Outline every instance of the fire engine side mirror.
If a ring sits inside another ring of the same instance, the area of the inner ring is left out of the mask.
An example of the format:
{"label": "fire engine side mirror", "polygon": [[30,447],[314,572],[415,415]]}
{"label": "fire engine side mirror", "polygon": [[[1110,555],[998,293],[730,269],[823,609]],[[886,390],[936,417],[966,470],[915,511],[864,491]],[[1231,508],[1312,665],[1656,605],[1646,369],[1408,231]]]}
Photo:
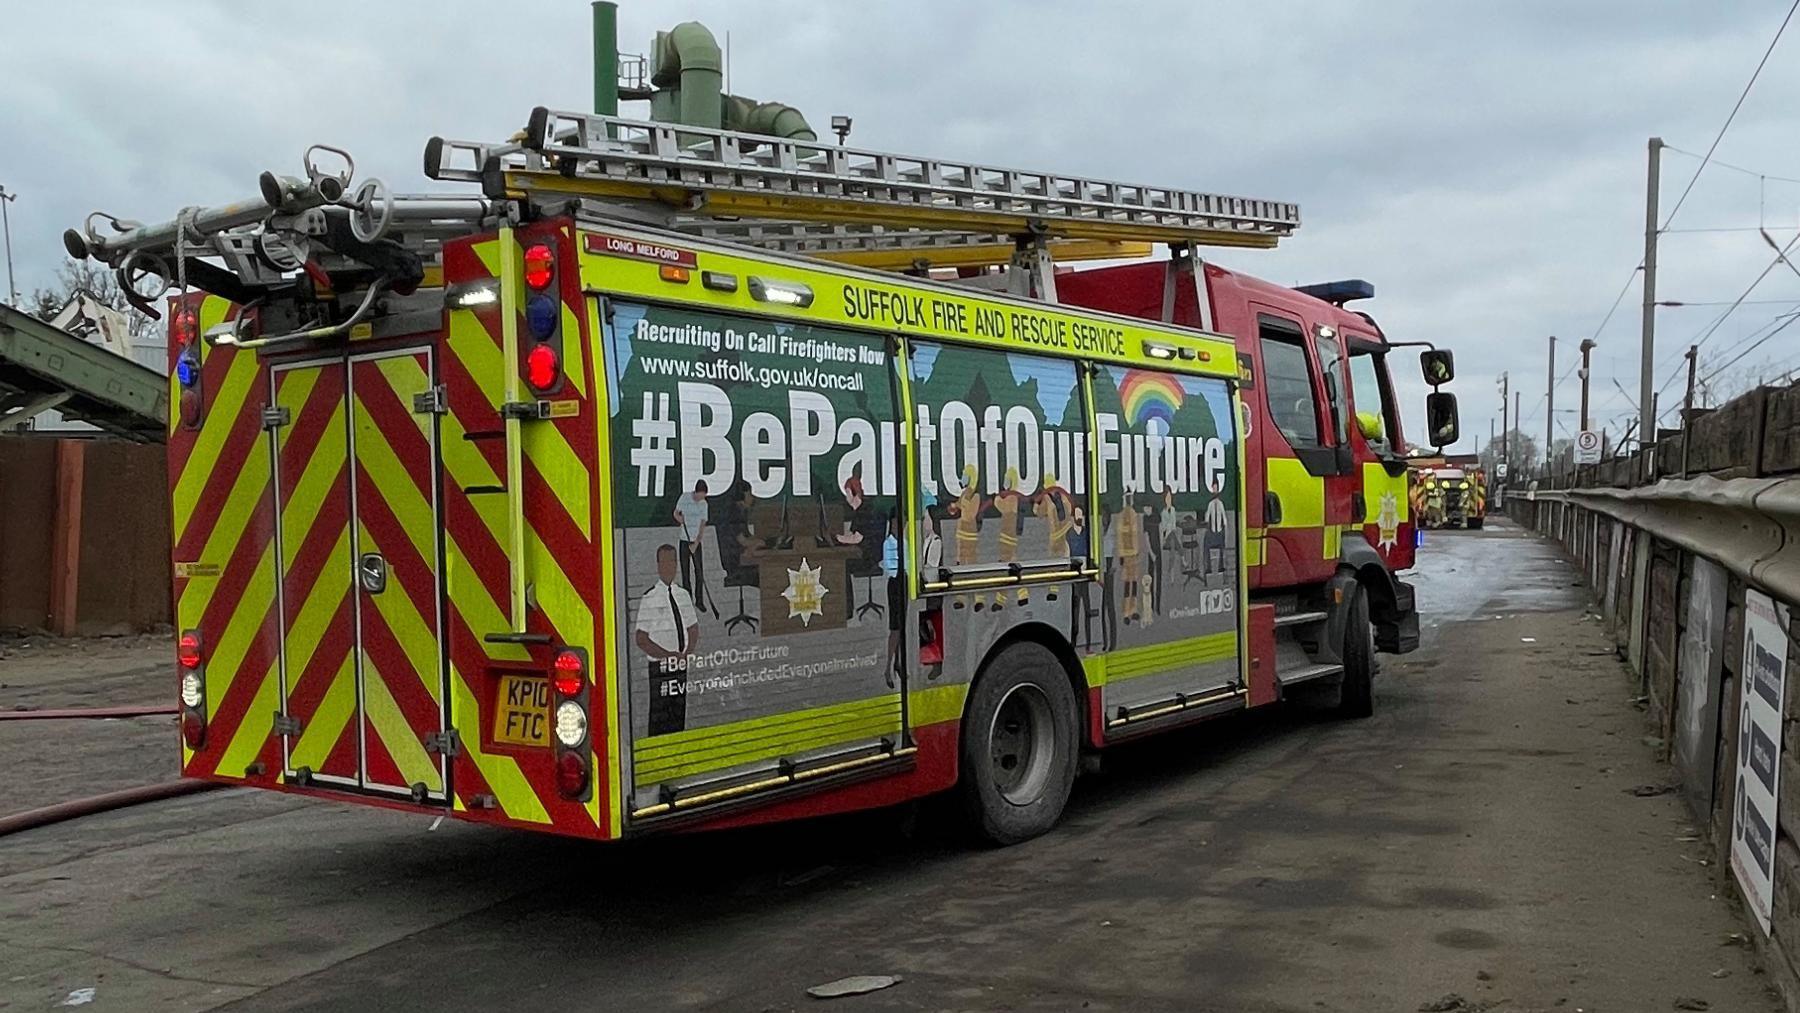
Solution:
{"label": "fire engine side mirror", "polygon": [[1455,395],[1447,392],[1434,391],[1427,395],[1426,412],[1429,441],[1433,446],[1440,448],[1458,441],[1460,433],[1458,409]]}
{"label": "fire engine side mirror", "polygon": [[1447,383],[1455,378],[1453,353],[1446,349],[1428,349],[1420,354],[1421,372],[1426,383],[1434,387]]}

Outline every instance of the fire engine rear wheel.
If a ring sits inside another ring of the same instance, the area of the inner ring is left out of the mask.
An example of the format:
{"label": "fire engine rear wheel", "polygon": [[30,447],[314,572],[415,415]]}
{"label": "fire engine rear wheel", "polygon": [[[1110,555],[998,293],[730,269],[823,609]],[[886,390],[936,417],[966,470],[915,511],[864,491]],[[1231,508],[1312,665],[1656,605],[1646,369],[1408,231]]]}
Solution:
{"label": "fire engine rear wheel", "polygon": [[1375,667],[1375,651],[1367,591],[1358,586],[1348,605],[1349,612],[1345,626],[1342,654],[1344,668],[1335,713],[1344,718],[1366,718],[1373,714],[1373,679]]}
{"label": "fire engine rear wheel", "polygon": [[966,709],[961,731],[959,795],[972,828],[982,840],[1006,846],[1040,835],[1056,824],[1069,796],[1078,764],[1077,706],[1069,678],[1055,655],[1041,644],[1019,643],[1006,648],[977,678]]}

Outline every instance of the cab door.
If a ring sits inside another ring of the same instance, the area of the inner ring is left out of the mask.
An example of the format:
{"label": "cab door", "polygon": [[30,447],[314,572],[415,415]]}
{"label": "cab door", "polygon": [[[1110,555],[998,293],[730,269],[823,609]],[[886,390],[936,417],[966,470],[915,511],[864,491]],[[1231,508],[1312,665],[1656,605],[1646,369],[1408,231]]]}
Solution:
{"label": "cab door", "polygon": [[1252,306],[1257,311],[1256,394],[1264,427],[1261,438],[1264,479],[1261,514],[1265,527],[1259,570],[1252,578],[1253,586],[1286,586],[1327,580],[1336,570],[1337,545],[1327,557],[1329,520],[1347,511],[1328,511],[1326,480],[1340,475],[1339,451],[1313,341],[1299,318],[1270,307]]}

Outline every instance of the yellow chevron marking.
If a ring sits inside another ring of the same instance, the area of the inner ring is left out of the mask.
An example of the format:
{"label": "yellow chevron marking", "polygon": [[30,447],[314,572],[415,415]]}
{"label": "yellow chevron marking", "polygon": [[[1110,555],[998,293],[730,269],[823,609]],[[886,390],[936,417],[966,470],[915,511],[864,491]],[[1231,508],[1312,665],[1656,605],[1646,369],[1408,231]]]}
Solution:
{"label": "yellow chevron marking", "polygon": [[565,302],[562,307],[561,332],[563,336],[564,361],[563,366],[567,377],[575,392],[585,398],[587,394],[587,382],[585,374],[585,352],[579,328],[580,324],[577,315]]}
{"label": "yellow chevron marking", "polygon": [[266,627],[274,595],[273,542],[267,542],[242,595],[234,605],[234,609],[208,660],[207,671],[208,690],[207,699],[208,719],[212,718],[239,672],[245,656],[258,636],[275,634]]}
{"label": "yellow chevron marking", "polygon": [[590,510],[590,474],[564,437],[553,425],[539,423],[523,429],[524,453],[532,462],[548,488],[576,526],[584,539],[591,539]]}
{"label": "yellow chevron marking", "polygon": [[325,560],[319,575],[296,610],[294,600],[299,593],[298,588],[286,600],[292,616],[286,639],[286,650],[290,677],[288,693],[292,696],[308,662],[316,651],[349,591],[351,567],[348,524],[339,529],[337,540]]}
{"label": "yellow chevron marking", "polygon": [[383,439],[375,421],[359,402],[356,413],[358,436],[356,446],[358,468],[393,513],[419,557],[431,567],[436,557],[435,538],[437,524],[431,504],[425,499],[388,442]]}
{"label": "yellow chevron marking", "polygon": [[299,477],[286,492],[287,503],[282,507],[283,573],[291,568],[309,532],[313,527],[327,498],[347,496],[343,471],[347,452],[344,439],[344,411],[340,403],[334,406],[317,448],[307,460]]}
{"label": "yellow chevron marking", "polygon": [[592,613],[561,567],[556,564],[555,557],[533,529],[528,529],[529,556],[540,563],[532,567],[531,572],[535,586],[537,604],[568,645],[591,646],[593,623]]}
{"label": "yellow chevron marking", "polygon": [[[233,357],[218,393],[208,392],[205,418],[178,479],[172,497],[173,538],[178,544],[182,539],[210,475],[220,467],[232,467],[236,462],[219,462],[222,446],[242,413],[259,372],[255,354],[240,353]],[[266,452],[258,454],[254,447],[244,463],[266,458]]]}
{"label": "yellow chevron marking", "polygon": [[[514,760],[505,756],[484,754],[480,747],[480,735],[470,726],[470,734],[463,737],[462,745],[486,782],[504,814],[509,818],[526,822],[550,823],[550,818],[542,803]],[[453,666],[452,692],[454,699],[454,713],[462,723],[482,714],[469,687],[470,677]]]}
{"label": "yellow chevron marking", "polygon": [[216,767],[218,774],[230,776],[244,776],[247,767],[260,753],[272,730],[272,716],[279,706],[278,695],[277,664],[271,663],[258,682],[256,692],[240,724],[233,734]]}
{"label": "yellow chevron marking", "polygon": [[[399,676],[380,672],[371,655],[363,651],[364,670],[363,693],[365,714],[376,737],[403,776],[406,785],[423,782],[431,792],[442,790],[441,772],[435,758],[425,750],[421,736],[413,729],[388,688],[388,680]],[[388,596],[377,594],[376,599]]]}
{"label": "yellow chevron marking", "polygon": [[301,736],[290,751],[290,770],[305,767],[318,770],[345,729],[355,711],[354,655],[347,651],[344,660],[332,677],[332,682],[316,708],[307,718]]}
{"label": "yellow chevron marking", "polygon": [[447,350],[461,362],[493,410],[497,411],[504,398],[504,384],[502,373],[504,366],[503,353],[473,311],[454,311],[449,314]]}
{"label": "yellow chevron marking", "polygon": [[[216,522],[207,536],[198,558],[199,562],[215,564],[222,570],[239,544],[254,513],[263,503],[268,489],[269,463],[266,447],[256,446],[243,460]],[[212,580],[191,581],[183,589],[180,611],[183,616],[192,616],[196,625],[219,582]]]}
{"label": "yellow chevron marking", "polygon": [[470,245],[471,251],[481,262],[488,275],[498,277],[501,271],[501,243],[497,240],[490,240]]}
{"label": "yellow chevron marking", "polygon": [[[441,683],[438,678],[437,639],[430,627],[436,616],[423,617],[403,588],[394,587],[391,592],[369,596],[394,638],[408,658],[416,676],[428,690],[432,698],[441,702]],[[373,545],[380,551],[380,543],[370,535],[366,527],[358,526],[363,545]]]}

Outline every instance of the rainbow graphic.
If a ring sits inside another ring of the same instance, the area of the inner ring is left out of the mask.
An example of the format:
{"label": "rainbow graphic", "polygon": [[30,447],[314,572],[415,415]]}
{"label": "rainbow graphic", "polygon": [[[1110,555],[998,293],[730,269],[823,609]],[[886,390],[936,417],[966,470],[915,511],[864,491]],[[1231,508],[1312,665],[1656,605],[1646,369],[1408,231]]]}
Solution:
{"label": "rainbow graphic", "polygon": [[1177,378],[1168,374],[1138,370],[1126,370],[1119,382],[1119,392],[1124,414],[1135,429],[1145,429],[1151,419],[1161,419],[1166,427],[1172,424],[1173,416],[1183,403],[1184,393]]}

